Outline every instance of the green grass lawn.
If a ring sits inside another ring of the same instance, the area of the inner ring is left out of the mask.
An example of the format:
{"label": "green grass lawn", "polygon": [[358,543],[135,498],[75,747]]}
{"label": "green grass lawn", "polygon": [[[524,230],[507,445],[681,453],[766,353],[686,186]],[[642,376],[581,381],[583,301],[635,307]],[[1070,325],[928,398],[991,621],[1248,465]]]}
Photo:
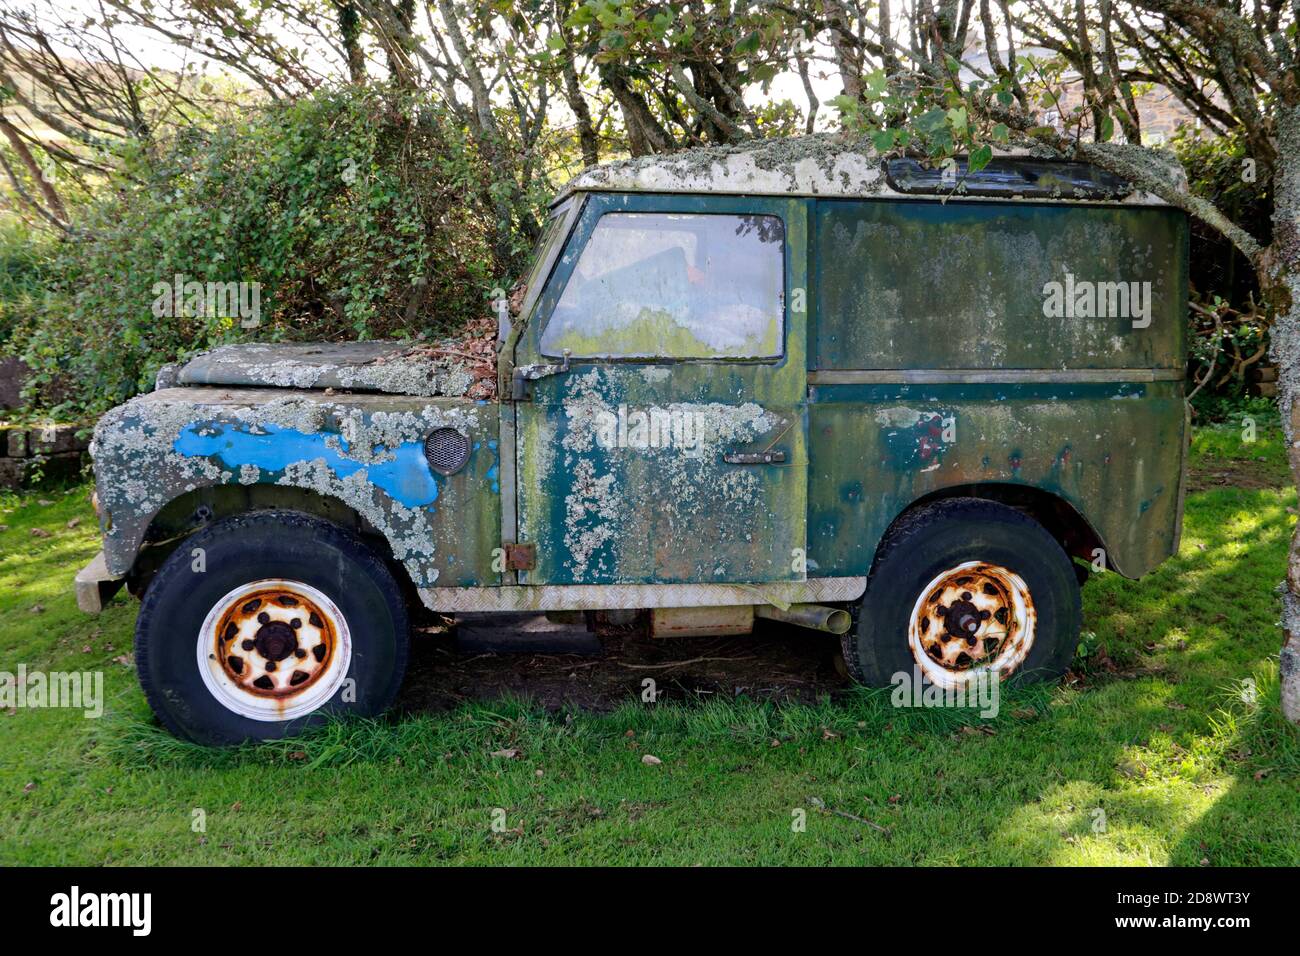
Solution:
{"label": "green grass lawn", "polygon": [[670,863],[675,864],[1295,864],[1300,861],[1300,732],[1283,722],[1277,705],[1278,594],[1296,504],[1275,425],[1245,445],[1237,428],[1202,428],[1194,441],[1195,492],[1188,498],[1181,554],[1139,583],[1098,575],[1085,588],[1085,650],[1065,685],[1004,694],[999,718],[985,722],[970,712],[894,710],[885,694],[855,691],[822,703],[776,705],[741,699],[687,705],[630,703],[613,714],[546,713],[521,701],[471,703],[449,713],[334,725],[302,740],[210,752],[175,741],[154,725],[129,662],[135,601],[120,595],[98,619],[77,612],[70,578],[98,548],[85,486],[0,499],[0,669],[104,670],[108,712],[96,721],[69,710],[0,710],[0,864]]}

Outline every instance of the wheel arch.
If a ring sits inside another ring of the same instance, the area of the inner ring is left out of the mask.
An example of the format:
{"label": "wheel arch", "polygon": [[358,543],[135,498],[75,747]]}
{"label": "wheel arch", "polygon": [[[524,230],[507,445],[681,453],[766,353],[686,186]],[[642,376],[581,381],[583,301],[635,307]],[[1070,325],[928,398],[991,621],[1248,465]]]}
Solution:
{"label": "wheel arch", "polygon": [[[919,509],[939,501],[954,498],[975,498],[1004,504],[1032,517],[1058,541],[1067,555],[1093,562],[1095,549],[1103,549],[1107,567],[1126,577],[1131,577],[1116,560],[1097,529],[1076,506],[1062,496],[1037,486],[1004,482],[981,482],[952,485],[939,489],[912,501],[894,517],[881,539],[882,544],[904,519]],[[876,554],[881,550],[878,544]]]}
{"label": "wheel arch", "polygon": [[305,489],[262,484],[246,485],[216,485],[197,488],[173,498],[149,519],[139,539],[127,578],[128,589],[138,597],[143,595],[158,568],[189,537],[216,521],[247,513],[273,510],[299,512],[320,518],[355,534],[383,560],[404,590],[415,593],[415,587],[405,566],[395,558],[387,537],[354,508],[336,497]]}

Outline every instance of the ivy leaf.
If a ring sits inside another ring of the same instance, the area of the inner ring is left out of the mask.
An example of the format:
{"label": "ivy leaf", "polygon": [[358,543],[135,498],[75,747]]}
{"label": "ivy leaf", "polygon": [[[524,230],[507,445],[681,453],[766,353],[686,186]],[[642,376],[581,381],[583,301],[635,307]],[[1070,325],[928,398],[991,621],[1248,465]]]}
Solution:
{"label": "ivy leaf", "polygon": [[948,116],[944,109],[935,107],[918,117],[915,123],[916,128],[923,133],[934,133],[944,126]]}
{"label": "ivy leaf", "polygon": [[872,134],[872,142],[875,149],[878,153],[883,153],[893,148],[897,141],[898,137],[898,131],[893,129],[879,129]]}

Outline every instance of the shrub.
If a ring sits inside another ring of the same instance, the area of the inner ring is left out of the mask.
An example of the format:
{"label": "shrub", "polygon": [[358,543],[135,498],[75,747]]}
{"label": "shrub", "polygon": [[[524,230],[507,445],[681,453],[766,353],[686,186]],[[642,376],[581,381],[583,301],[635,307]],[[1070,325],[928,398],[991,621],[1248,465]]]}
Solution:
{"label": "shrub", "polygon": [[[1213,366],[1213,378],[1198,395],[1197,408],[1213,397],[1240,398],[1246,394],[1246,371],[1264,358],[1268,339],[1265,318],[1255,306],[1259,288],[1251,264],[1220,233],[1192,218],[1189,265],[1193,299],[1210,312],[1218,314],[1220,328],[1206,311],[1192,310],[1189,314],[1189,339],[1193,372],[1199,381]],[[1272,205],[1270,184],[1252,176],[1247,146],[1238,132],[1222,137],[1201,137],[1185,125],[1172,144],[1187,174],[1190,192],[1214,203],[1232,220],[1256,232],[1263,243],[1271,240]]]}
{"label": "shrub", "polygon": [[[159,366],[233,340],[327,340],[447,336],[483,312],[494,280],[474,150],[457,125],[437,105],[411,94],[352,87],[325,91],[295,102],[271,104],[211,129],[188,129],[151,157],[134,160],[78,215],[74,235],[61,241],[50,267],[50,295],[31,318],[15,328],[11,346],[32,367],[31,402],[37,405],[63,404],[55,412],[96,413],[150,387]],[[183,294],[178,301],[172,291],[182,283],[244,283],[244,305],[259,305],[256,327],[244,327],[254,317]]]}

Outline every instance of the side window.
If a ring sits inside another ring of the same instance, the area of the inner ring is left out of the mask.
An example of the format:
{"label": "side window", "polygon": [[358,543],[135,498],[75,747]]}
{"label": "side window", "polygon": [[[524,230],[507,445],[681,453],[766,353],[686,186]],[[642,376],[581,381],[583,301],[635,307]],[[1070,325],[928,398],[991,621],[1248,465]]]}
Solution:
{"label": "side window", "polygon": [[608,213],[598,221],[544,329],[540,343],[543,355],[558,356],[567,348],[575,358],[776,358],[782,356],[785,228],[780,217],[763,215]]}

